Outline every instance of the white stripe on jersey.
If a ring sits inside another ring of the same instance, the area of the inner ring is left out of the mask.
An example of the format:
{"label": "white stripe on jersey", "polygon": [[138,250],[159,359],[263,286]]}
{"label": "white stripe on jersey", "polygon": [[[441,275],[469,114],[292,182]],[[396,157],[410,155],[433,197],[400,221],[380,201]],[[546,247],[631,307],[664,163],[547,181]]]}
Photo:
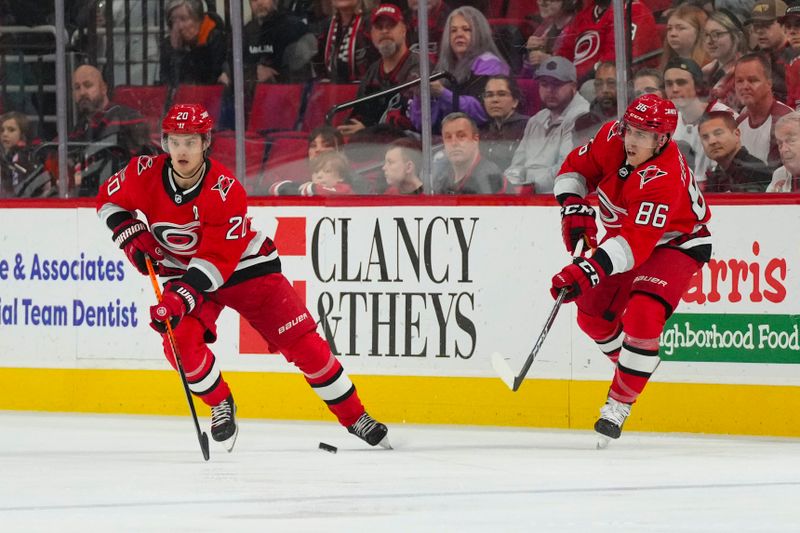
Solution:
{"label": "white stripe on jersey", "polygon": [[206,260],[192,257],[187,268],[195,268],[204,274],[210,281],[211,285],[207,290],[208,293],[216,290],[222,285],[224,281],[219,271],[214,264]]}
{"label": "white stripe on jersey", "polygon": [[634,258],[632,250],[629,244],[622,236],[617,236],[605,241],[600,247],[606,252],[612,263],[612,271],[608,275],[626,272],[632,269],[634,265]]}
{"label": "white stripe on jersey", "polygon": [[588,194],[588,190],[585,177],[576,172],[568,172],[557,176],[556,175],[553,193],[556,197],[562,194],[576,194],[583,198]]}
{"label": "white stripe on jersey", "polygon": [[266,240],[267,236],[263,232],[256,230],[255,234],[244,251],[241,256],[242,258],[251,256],[256,255],[259,251],[261,247]]}
{"label": "white stripe on jersey", "polygon": [[112,203],[106,203],[98,210],[98,215],[101,220],[106,227],[108,226],[107,222],[109,217],[115,214],[122,212],[130,213],[129,211],[124,209],[117,205]]}

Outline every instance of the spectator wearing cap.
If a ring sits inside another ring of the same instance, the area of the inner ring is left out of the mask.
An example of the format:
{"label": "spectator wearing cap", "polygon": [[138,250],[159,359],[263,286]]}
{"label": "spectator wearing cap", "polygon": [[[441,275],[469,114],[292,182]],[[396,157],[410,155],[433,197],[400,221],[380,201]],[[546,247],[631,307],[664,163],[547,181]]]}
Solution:
{"label": "spectator wearing cap", "polygon": [[771,62],[772,90],[777,100],[786,103],[788,94],[785,77],[785,72],[792,59],[797,55],[789,45],[781,20],[787,12],[787,5],[781,0],[761,0],[754,5],[749,21],[757,45],[755,50],[765,53]]}
{"label": "spectator wearing cap", "polygon": [[[370,35],[373,45],[379,52],[381,57],[371,65],[360,82],[357,97],[360,98],[392,88],[419,77],[419,55],[410,52],[406,42],[407,29],[401,10],[394,4],[381,4],[372,12],[370,20]],[[339,127],[339,131],[347,138],[362,130],[384,125],[399,130],[404,130],[413,128],[407,113],[411,93],[405,92],[370,100],[355,107],[348,121]]]}
{"label": "spectator wearing cap", "polygon": [[[492,33],[488,21],[482,13],[473,7],[465,6],[452,11],[448,17],[442,37],[439,60],[434,70],[450,73],[452,82],[438,80],[430,83],[431,97],[431,123],[434,131],[439,131],[442,118],[451,112],[462,111],[467,114],[480,126],[489,121],[480,98],[484,92],[487,78],[492,75],[501,74],[508,75],[510,71],[508,64],[503,60],[492,38]],[[411,119],[416,129],[420,131],[422,120],[420,98],[416,97],[411,101]]]}
{"label": "spectator wearing cap", "polygon": [[704,192],[764,192],[771,179],[771,174],[764,162],[750,154],[741,142],[741,135],[734,116],[730,113],[722,111],[712,111],[701,118],[699,125],[699,132],[705,154],[713,162],[707,171]]}
{"label": "spectator wearing cap", "polygon": [[734,109],[740,109],[741,105],[736,98],[733,73],[735,63],[742,55],[748,51],[747,38],[740,20],[733,12],[725,9],[720,9],[710,14],[705,26],[704,44],[711,61],[703,69],[704,80],[709,90],[709,96],[724,103]]}
{"label": "spectator wearing cap", "polygon": [[780,157],[774,134],[775,125],[780,117],[792,111],[789,107],[777,100],[772,89],[772,67],[769,59],[761,53],[756,52],[742,56],[737,62],[734,72],[737,97],[745,107],[737,119],[741,131],[742,143],[751,154],[765,162],[772,172],[780,165]]}
{"label": "spectator wearing cap", "polygon": [[480,128],[481,144],[481,150],[484,157],[492,161],[501,169],[507,168],[510,164],[517,147],[523,136],[529,117],[518,112],[517,108],[523,96],[515,79],[504,75],[496,75],[488,78],[483,96],[483,105],[490,120]]}
{"label": "spectator wearing cap", "polygon": [[787,193],[800,191],[800,112],[794,111],[783,116],[778,120],[775,129],[775,136],[779,148],[782,165],[773,173],[771,182],[767,188],[767,192]]}
{"label": "spectator wearing cap", "polygon": [[562,163],[573,147],[573,134],[576,118],[589,111],[589,102],[577,92],[577,73],[574,64],[566,58],[553,55],[538,68],[535,76],[538,81],[540,98],[545,107],[528,121],[523,137],[513,157],[511,164],[505,171],[506,179],[523,193],[530,192],[540,194],[552,192],[555,178]]}
{"label": "spectator wearing cap", "polygon": [[[785,30],[790,46],[794,52],[800,53],[800,3],[788,7],[785,15],[780,20]],[[796,56],[790,62],[786,70],[787,99],[786,104],[797,110],[800,106],[800,57]]]}
{"label": "spectator wearing cap", "polygon": [[446,159],[433,171],[432,186],[434,194],[489,194],[504,193],[507,187],[500,170],[495,164],[481,156],[479,130],[473,119],[465,113],[457,112],[447,115],[442,121],[442,135]]}
{"label": "spectator wearing cap", "polygon": [[678,111],[678,122],[673,138],[692,169],[696,180],[701,182],[705,177],[710,161],[703,151],[703,147],[697,129],[700,120],[704,113],[715,111],[726,111],[733,114],[733,110],[721,103],[713,100],[707,103],[701,99],[705,89],[702,72],[698,64],[690,59],[674,58],[667,63],[664,75],[666,94],[667,98],[672,101]]}
{"label": "spectator wearing cap", "polygon": [[590,108],[588,112],[581,115],[575,120],[575,127],[573,137],[574,146],[584,145],[593,137],[604,123],[617,117],[617,104],[616,67],[614,63],[608,62],[602,62],[596,68],[594,81],[593,81],[595,97],[590,104]]}

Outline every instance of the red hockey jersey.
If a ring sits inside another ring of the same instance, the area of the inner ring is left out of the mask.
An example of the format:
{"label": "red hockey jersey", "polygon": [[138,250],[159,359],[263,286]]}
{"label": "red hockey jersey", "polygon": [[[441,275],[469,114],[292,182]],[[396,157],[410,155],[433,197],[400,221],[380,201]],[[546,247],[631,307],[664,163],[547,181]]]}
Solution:
{"label": "red hockey jersey", "polygon": [[591,142],[572,151],[565,160],[555,181],[554,195],[574,194],[584,197],[593,190],[597,192],[601,217],[606,233],[600,246],[611,260],[612,274],[628,271],[642,264],[657,246],[677,248],[703,262],[708,261],[711,253],[711,238],[706,225],[710,217],[710,211],[687,163],[674,141],[670,141],[661,153],[635,168],[627,166],[623,139],[619,131],[619,122],[609,122],[602,127]]}
{"label": "red hockey jersey", "polygon": [[100,188],[96,203],[98,215],[111,230],[138,210],[146,216],[151,232],[166,251],[167,258],[160,265],[186,272],[182,279],[200,291],[210,291],[267,273],[280,272],[280,263],[275,246],[266,235],[251,228],[247,212],[247,200],[245,190],[228,169],[212,159],[207,159],[204,175],[192,188],[185,190],[178,188],[173,180],[167,154],[152,157],[142,156],[131,159],[127,166],[108,179]]}
{"label": "red hockey jersey", "polygon": [[[573,61],[576,67],[579,82],[588,78],[598,62],[605,61],[615,62],[615,49],[613,11],[611,4],[604,11],[593,2],[589,2],[564,29],[558,48],[554,53]],[[661,35],[657,28],[654,17],[647,6],[638,1],[634,0],[631,6],[632,24],[631,36],[632,44],[632,57],[636,59],[661,48]]]}

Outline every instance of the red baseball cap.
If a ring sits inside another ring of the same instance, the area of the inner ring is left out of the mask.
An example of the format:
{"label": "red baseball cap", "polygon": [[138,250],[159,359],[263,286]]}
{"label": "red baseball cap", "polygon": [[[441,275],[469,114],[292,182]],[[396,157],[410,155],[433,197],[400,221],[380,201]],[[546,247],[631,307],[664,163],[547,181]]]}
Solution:
{"label": "red baseball cap", "polygon": [[379,18],[384,17],[391,19],[396,23],[405,22],[402,12],[395,4],[381,4],[371,14],[370,22],[374,25]]}

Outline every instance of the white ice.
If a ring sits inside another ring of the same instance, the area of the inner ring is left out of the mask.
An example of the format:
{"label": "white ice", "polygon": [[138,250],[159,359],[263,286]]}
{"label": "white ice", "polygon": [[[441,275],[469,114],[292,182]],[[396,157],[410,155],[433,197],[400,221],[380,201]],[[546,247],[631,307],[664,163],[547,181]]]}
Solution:
{"label": "white ice", "polygon": [[[211,461],[203,462],[190,418],[52,414],[0,412],[0,532],[297,532],[533,531],[554,532],[754,532],[800,531],[800,441],[793,439],[697,436],[626,433],[605,450],[595,450],[595,436],[589,432],[391,424],[390,435],[394,450],[371,449],[333,423],[242,421],[239,439],[232,454],[211,441]],[[337,455],[317,449],[320,440],[338,447]]]}

